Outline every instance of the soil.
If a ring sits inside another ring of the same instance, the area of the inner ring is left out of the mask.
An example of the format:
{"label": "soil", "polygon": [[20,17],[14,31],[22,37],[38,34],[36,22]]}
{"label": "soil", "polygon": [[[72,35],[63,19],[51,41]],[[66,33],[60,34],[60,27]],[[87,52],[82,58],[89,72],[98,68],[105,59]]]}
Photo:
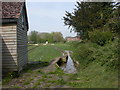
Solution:
{"label": "soil", "polygon": [[39,66],[40,65],[35,65],[35,63],[33,67],[31,67],[26,71],[21,72],[20,76],[18,78],[14,78],[9,82],[7,84],[3,85],[3,88],[68,88],[69,86],[62,84],[62,81],[67,82],[69,80],[69,76],[65,74],[57,73],[55,73],[56,69],[57,66],[55,64],[47,65],[49,66],[40,67],[42,66],[34,68],[34,66]]}

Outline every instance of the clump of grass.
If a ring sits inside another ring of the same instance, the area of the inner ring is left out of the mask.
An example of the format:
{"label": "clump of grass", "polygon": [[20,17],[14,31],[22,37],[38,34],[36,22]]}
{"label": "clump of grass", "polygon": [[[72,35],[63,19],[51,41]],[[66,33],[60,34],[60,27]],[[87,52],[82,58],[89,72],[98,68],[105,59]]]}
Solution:
{"label": "clump of grass", "polygon": [[45,78],[41,78],[43,79],[38,79],[39,82],[42,82],[46,80]]}
{"label": "clump of grass", "polygon": [[28,65],[27,67],[23,69],[23,73],[24,72],[32,73],[31,67],[30,69]]}
{"label": "clump of grass", "polygon": [[42,75],[42,78],[47,78],[49,77],[45,74],[46,75]]}
{"label": "clump of grass", "polygon": [[50,71],[52,72],[48,72],[48,74],[56,74],[56,72]]}
{"label": "clump of grass", "polygon": [[34,77],[37,77],[37,75],[34,75]]}
{"label": "clump of grass", "polygon": [[81,87],[81,83],[79,82],[69,82],[67,85],[78,88],[79,87],[80,88]]}
{"label": "clump of grass", "polygon": [[66,81],[63,79],[58,79],[58,82],[56,82],[62,85],[66,84]]}
{"label": "clump of grass", "polygon": [[41,85],[41,84],[42,83],[38,82],[34,84],[36,85],[34,86]]}
{"label": "clump of grass", "polygon": [[27,81],[23,83],[23,85],[27,85],[30,84],[30,81]]}
{"label": "clump of grass", "polygon": [[53,74],[58,76],[61,77],[66,74],[62,71],[64,70],[60,70],[62,69],[57,67],[58,68],[54,71],[47,73],[48,74]]}
{"label": "clump of grass", "polygon": [[35,80],[32,78],[30,78],[30,81]]}
{"label": "clump of grass", "polygon": [[45,73],[41,70],[38,70],[37,73],[43,74]]}
{"label": "clump of grass", "polygon": [[57,80],[50,80],[46,82],[50,83],[57,83],[59,81]]}
{"label": "clump of grass", "polygon": [[65,82],[64,79],[60,79],[56,80],[50,80],[46,82],[51,83],[53,83],[62,85],[66,84],[66,80]]}
{"label": "clump of grass", "polygon": [[12,88],[22,88],[19,86],[15,86],[17,85],[10,87]]}
{"label": "clump of grass", "polygon": [[47,87],[47,88],[51,86],[50,84],[47,84],[43,87]]}
{"label": "clump of grass", "polygon": [[32,70],[30,69],[26,71],[28,72],[26,73],[32,73]]}
{"label": "clump of grass", "polygon": [[38,88],[36,85],[31,88]]}
{"label": "clump of grass", "polygon": [[52,78],[52,76],[47,76],[48,78]]}
{"label": "clump of grass", "polygon": [[11,81],[13,79],[11,77],[7,77],[2,80],[2,85],[4,85]]}
{"label": "clump of grass", "polygon": [[11,81],[13,78],[19,77],[19,76],[18,72],[10,72],[3,78],[2,83],[2,85],[4,85]]}

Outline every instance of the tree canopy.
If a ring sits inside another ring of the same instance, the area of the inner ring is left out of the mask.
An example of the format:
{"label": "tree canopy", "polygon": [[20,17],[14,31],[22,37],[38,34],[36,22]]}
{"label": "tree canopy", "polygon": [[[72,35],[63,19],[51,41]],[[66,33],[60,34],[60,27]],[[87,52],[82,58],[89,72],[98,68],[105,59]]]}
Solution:
{"label": "tree canopy", "polygon": [[79,35],[84,39],[89,39],[88,33],[97,29],[101,29],[102,31],[106,30],[106,28],[110,30],[110,29],[116,32],[120,32],[118,31],[119,26],[120,26],[118,22],[120,21],[120,15],[119,17],[120,13],[119,15],[120,6],[119,3],[107,2],[82,2],[78,1],[76,5],[75,5],[76,7],[72,13],[66,11],[66,13],[64,17],[63,16],[64,24],[72,31],[74,31],[78,33],[78,35]]}

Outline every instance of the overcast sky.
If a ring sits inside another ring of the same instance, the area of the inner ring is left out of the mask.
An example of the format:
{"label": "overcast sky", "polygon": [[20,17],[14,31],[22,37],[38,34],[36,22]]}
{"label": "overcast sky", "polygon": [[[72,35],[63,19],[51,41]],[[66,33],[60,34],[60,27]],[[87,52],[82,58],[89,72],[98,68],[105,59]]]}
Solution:
{"label": "overcast sky", "polygon": [[70,30],[66,27],[68,26],[64,26],[64,21],[62,19],[65,14],[65,10],[66,11],[72,12],[75,7],[75,4],[77,3],[73,2],[27,2],[27,10],[29,22],[29,30],[28,34],[31,31],[35,30],[39,32],[60,32],[62,33],[64,37],[69,36],[76,36],[76,34],[74,32],[70,33]]}

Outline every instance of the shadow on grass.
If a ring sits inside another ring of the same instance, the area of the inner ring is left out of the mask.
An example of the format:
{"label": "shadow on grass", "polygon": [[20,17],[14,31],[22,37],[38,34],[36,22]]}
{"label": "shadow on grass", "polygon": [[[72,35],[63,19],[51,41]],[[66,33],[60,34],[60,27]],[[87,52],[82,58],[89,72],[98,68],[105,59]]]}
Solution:
{"label": "shadow on grass", "polygon": [[22,71],[23,73],[28,71],[31,70],[31,71],[34,70],[39,69],[45,67],[49,65],[49,62],[39,61],[30,61],[32,62],[28,62],[28,64]]}

